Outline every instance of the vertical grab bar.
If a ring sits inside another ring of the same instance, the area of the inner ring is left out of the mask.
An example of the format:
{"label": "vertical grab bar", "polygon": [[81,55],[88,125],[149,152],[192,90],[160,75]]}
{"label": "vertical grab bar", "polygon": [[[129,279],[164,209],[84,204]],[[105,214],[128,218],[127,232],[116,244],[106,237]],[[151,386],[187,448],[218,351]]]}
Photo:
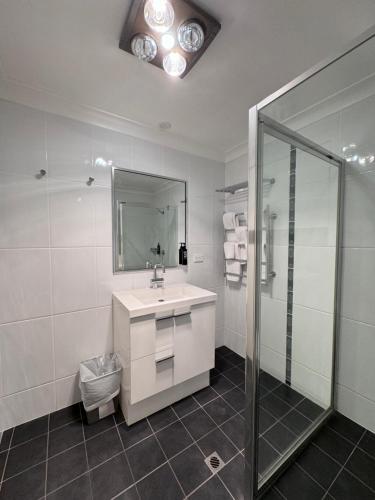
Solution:
{"label": "vertical grab bar", "polygon": [[[269,204],[267,205],[263,212],[262,244],[264,251],[264,256],[265,260],[262,260],[261,264],[265,269],[264,274],[262,268],[262,275],[261,284],[266,285],[270,284],[271,280],[276,276],[276,274],[273,269],[273,249],[274,221],[277,217],[276,213],[271,212]],[[265,241],[263,241],[263,235],[265,231]]]}

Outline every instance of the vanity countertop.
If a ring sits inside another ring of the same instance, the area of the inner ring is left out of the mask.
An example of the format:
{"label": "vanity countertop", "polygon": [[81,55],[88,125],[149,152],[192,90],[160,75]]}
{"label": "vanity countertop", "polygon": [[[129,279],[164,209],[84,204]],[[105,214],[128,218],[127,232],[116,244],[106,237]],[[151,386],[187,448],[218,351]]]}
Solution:
{"label": "vanity countertop", "polygon": [[151,288],[135,289],[115,292],[113,294],[113,300],[116,301],[126,308],[131,318],[188,307],[198,304],[216,301],[217,295],[211,291],[186,283],[175,285],[170,285],[164,288],[153,289]]}

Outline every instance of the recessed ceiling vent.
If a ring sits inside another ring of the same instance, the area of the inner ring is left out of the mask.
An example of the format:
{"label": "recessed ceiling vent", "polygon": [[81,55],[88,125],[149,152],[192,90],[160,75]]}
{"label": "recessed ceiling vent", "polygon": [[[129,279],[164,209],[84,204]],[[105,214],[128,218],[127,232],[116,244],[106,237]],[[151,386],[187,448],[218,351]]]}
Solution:
{"label": "recessed ceiling vent", "polygon": [[170,76],[184,78],[206,50],[221,28],[220,23],[209,14],[189,0],[133,0],[121,34],[120,48],[134,55],[139,59],[154,65],[164,70]]}

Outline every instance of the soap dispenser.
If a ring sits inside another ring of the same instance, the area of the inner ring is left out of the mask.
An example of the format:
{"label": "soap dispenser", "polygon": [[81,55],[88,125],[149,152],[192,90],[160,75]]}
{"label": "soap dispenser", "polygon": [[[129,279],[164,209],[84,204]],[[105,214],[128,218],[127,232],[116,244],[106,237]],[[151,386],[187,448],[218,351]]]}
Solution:
{"label": "soap dispenser", "polygon": [[179,264],[182,265],[187,265],[187,251],[186,244],[184,243],[180,243],[179,254]]}

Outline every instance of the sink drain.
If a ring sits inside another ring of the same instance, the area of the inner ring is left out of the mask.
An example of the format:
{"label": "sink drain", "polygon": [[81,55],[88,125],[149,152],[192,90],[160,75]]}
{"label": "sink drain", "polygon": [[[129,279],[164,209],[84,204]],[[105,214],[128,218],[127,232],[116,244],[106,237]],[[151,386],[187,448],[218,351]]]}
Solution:
{"label": "sink drain", "polygon": [[205,462],[208,467],[211,471],[212,473],[216,473],[217,472],[223,468],[225,464],[224,463],[220,456],[215,452],[214,452],[205,459]]}
{"label": "sink drain", "polygon": [[166,300],[162,299],[158,299],[158,302],[163,302]]}

